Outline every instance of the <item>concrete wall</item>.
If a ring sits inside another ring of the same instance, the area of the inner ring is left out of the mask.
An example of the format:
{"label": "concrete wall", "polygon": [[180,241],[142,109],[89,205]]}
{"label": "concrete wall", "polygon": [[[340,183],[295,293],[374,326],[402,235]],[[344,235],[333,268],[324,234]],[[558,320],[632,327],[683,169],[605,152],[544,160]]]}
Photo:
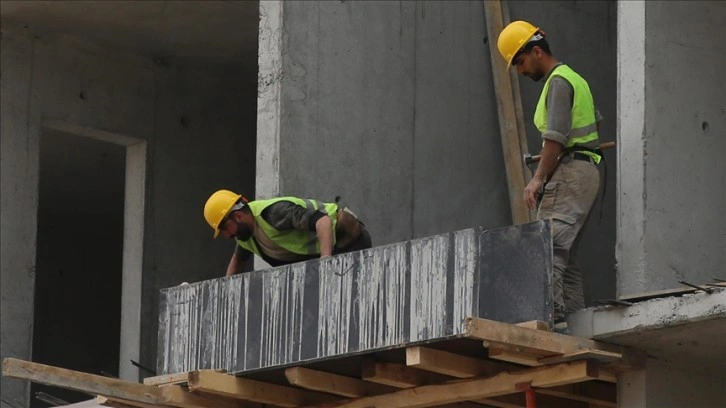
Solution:
{"label": "concrete wall", "polygon": [[[148,142],[146,184],[146,225],[144,238],[143,289],[137,288],[137,296],[141,296],[141,364],[153,367],[156,359],[158,289],[180,283],[221,276],[232,249],[231,244],[214,242],[202,215],[203,203],[213,190],[224,187],[254,192],[255,77],[237,72],[182,71],[173,67],[156,66],[148,59],[109,50],[83,40],[57,35],[37,36],[22,28],[3,25],[1,47],[2,130],[1,241],[2,339],[2,357],[31,358],[36,230],[40,129],[45,122],[61,123],[133,137]],[[2,378],[2,398],[17,406],[25,406],[28,386],[24,382]],[[98,273],[103,273],[103,265],[97,265]]]}
{"label": "concrete wall", "polygon": [[648,359],[645,370],[624,373],[619,376],[618,391],[618,408],[679,408],[683,407],[696,408],[713,408],[726,406],[726,395],[723,391],[723,378],[715,378],[711,376],[706,376],[680,369],[662,360]]}
{"label": "concrete wall", "polygon": [[726,62],[726,46],[722,39],[726,33],[726,3],[718,2],[620,2],[622,19],[618,28],[622,43],[620,77],[627,80],[621,85],[620,110],[623,114],[620,127],[622,173],[631,177],[621,177],[619,211],[619,261],[618,294],[623,295],[679,287],[679,279],[699,284],[709,282],[719,274],[726,259],[726,213],[723,208],[726,201],[726,161],[722,160],[726,152],[726,97],[723,66]]}
{"label": "concrete wall", "polygon": [[[285,194],[312,196],[326,201],[340,194],[366,222],[377,245],[476,226],[495,227],[511,224],[508,196],[488,47],[496,42],[486,37],[482,2],[328,2],[261,2],[259,121],[273,122],[258,129],[258,146],[265,160],[258,159],[258,197]],[[589,79],[600,110],[606,118],[603,140],[614,140],[615,118],[615,2],[510,2],[512,18],[526,18],[542,26],[550,35],[556,54]],[[610,185],[601,222],[596,213],[589,225],[582,251],[587,301],[614,297],[614,202],[615,152],[607,152]],[[538,151],[541,140],[530,120],[542,85],[523,79],[521,89],[531,151]]]}

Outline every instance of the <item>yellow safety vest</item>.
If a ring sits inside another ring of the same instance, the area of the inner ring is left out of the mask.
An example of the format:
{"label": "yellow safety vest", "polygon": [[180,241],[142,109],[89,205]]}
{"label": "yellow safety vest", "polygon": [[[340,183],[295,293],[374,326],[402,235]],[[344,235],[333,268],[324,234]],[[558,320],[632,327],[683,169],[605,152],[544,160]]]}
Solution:
{"label": "yellow safety vest", "polygon": [[[320,244],[316,231],[303,231],[298,229],[279,231],[269,224],[261,215],[265,208],[280,201],[288,201],[305,208],[317,210],[326,214],[331,218],[333,229],[335,231],[337,220],[338,205],[335,203],[323,203],[317,200],[305,199],[294,197],[281,197],[277,198],[252,201],[247,204],[257,224],[267,236],[271,240],[284,249],[293,253],[301,255],[314,255],[320,253]],[[260,251],[254,239],[251,238],[246,241],[236,240],[237,244],[241,247],[258,255],[262,256]],[[333,234],[333,244],[335,244],[335,234]]]}
{"label": "yellow safety vest", "polygon": [[[534,116],[534,123],[541,132],[547,131],[547,109],[546,102],[550,81],[556,76],[560,76],[569,82],[573,88],[574,93],[573,98],[571,131],[567,134],[568,142],[564,147],[582,146],[592,149],[597,149],[599,145],[594,103],[591,92],[586,80],[566,65],[562,64],[555,68],[546,81],[539,99]],[[593,152],[584,150],[579,152],[593,158],[595,164],[600,162],[601,156]]]}

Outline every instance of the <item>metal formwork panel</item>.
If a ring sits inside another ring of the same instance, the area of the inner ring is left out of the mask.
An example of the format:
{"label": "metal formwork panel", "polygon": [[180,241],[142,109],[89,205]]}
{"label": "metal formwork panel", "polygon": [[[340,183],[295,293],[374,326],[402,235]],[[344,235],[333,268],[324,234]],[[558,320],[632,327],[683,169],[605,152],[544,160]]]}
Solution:
{"label": "metal formwork panel", "polygon": [[472,316],[512,323],[530,320],[552,321],[550,276],[552,251],[549,222],[539,222],[491,230],[470,229],[393,244],[333,257],[169,288],[161,290],[157,373],[164,374],[203,369],[223,369],[229,372],[242,372],[295,364],[461,336],[464,332],[464,318]]}

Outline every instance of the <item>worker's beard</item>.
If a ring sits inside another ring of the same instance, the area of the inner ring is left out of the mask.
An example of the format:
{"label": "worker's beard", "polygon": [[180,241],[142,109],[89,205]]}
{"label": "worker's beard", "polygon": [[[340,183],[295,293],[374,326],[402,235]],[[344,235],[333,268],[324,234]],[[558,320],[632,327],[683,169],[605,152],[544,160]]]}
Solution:
{"label": "worker's beard", "polygon": [[545,76],[545,73],[538,69],[534,72],[530,74],[527,74],[533,81],[538,82]]}
{"label": "worker's beard", "polygon": [[246,241],[250,239],[252,235],[252,231],[246,224],[238,222],[235,222],[237,229],[235,236],[236,240]]}

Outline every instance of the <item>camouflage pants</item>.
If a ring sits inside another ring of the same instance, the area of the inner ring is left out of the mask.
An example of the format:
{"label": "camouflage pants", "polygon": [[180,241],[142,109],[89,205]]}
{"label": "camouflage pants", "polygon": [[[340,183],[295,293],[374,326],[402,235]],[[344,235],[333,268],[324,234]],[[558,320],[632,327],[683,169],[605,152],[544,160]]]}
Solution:
{"label": "camouflage pants", "polygon": [[588,161],[574,160],[566,156],[546,184],[538,210],[537,219],[551,219],[553,239],[553,278],[552,276],[555,320],[564,318],[566,314],[585,308],[582,281],[582,275],[577,264],[577,251],[583,227],[587,220],[599,189],[599,173],[595,165]]}

